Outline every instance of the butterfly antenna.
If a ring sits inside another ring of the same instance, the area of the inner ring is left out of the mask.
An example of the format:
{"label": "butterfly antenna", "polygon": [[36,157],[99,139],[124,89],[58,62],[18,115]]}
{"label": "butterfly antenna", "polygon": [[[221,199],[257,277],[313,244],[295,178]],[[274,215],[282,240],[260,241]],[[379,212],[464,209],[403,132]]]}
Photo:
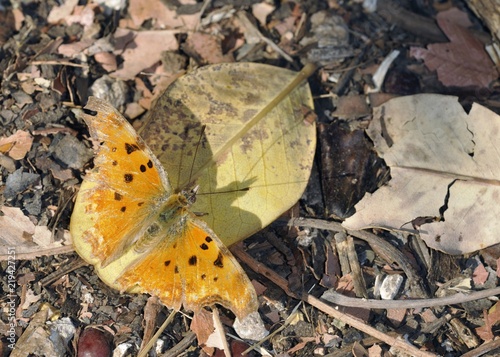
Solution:
{"label": "butterfly antenna", "polygon": [[195,164],[196,159],[198,150],[201,144],[202,138],[203,138],[206,127],[206,125],[202,125],[201,130],[198,141],[196,145],[190,172],[188,182],[188,186],[190,186],[192,182],[192,178]]}

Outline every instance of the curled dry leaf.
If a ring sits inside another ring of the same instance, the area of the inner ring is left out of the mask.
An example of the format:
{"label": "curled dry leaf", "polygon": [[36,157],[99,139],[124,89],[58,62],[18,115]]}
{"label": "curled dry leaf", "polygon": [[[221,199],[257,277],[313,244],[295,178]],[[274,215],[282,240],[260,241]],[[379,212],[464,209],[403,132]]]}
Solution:
{"label": "curled dry leaf", "polygon": [[454,97],[430,94],[424,94],[394,99],[375,109],[373,119],[367,132],[374,142],[377,152],[391,168],[391,181],[372,194],[367,194],[356,206],[356,214],[342,223],[348,229],[361,229],[367,227],[381,227],[391,229],[411,228],[410,224],[420,218],[420,224],[414,226],[429,246],[451,254],[465,254],[498,243],[500,227],[498,199],[500,195],[499,179],[500,175],[500,150],[498,138],[500,130],[500,116],[475,103],[468,115]]}
{"label": "curled dry leaf", "polygon": [[161,53],[165,51],[178,49],[178,43],[174,31],[167,30],[157,31],[141,31],[139,32],[118,28],[114,35],[116,42],[115,54],[123,56],[123,63],[121,68],[110,75],[114,77],[125,80],[132,79],[141,71],[152,66],[160,61]]}

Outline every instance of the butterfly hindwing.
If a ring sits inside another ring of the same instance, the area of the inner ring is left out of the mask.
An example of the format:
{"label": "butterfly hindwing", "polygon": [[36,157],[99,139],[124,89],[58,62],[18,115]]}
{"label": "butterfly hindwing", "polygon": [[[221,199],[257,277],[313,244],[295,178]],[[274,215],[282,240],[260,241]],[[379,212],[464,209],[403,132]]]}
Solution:
{"label": "butterfly hindwing", "polygon": [[178,309],[181,304],[188,310],[197,311],[202,307],[218,303],[231,310],[240,318],[257,309],[255,292],[248,278],[234,257],[213,232],[205,224],[191,215],[177,237],[171,235],[160,243],[154,254],[149,255],[129,268],[119,279],[121,285],[128,286],[136,285],[141,290],[157,296],[168,306]]}

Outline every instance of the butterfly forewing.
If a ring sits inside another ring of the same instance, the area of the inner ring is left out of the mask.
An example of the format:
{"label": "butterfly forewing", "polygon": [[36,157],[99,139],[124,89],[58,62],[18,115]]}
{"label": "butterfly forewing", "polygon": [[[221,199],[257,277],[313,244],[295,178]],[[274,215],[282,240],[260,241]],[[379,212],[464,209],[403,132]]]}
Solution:
{"label": "butterfly forewing", "polygon": [[[122,254],[126,248],[131,246],[137,235],[152,217],[152,213],[170,193],[167,179],[161,165],[145,145],[122,115],[106,102],[92,97],[86,108],[96,115],[82,114],[83,118],[89,126],[92,138],[100,144],[94,163],[95,167],[85,178],[75,204],[75,211],[82,210],[81,214],[73,215],[71,225],[72,234],[80,235],[91,246],[91,253],[79,243],[75,244],[76,249],[83,257],[92,262],[96,256],[104,266]],[[90,253],[93,257],[86,257]]]}

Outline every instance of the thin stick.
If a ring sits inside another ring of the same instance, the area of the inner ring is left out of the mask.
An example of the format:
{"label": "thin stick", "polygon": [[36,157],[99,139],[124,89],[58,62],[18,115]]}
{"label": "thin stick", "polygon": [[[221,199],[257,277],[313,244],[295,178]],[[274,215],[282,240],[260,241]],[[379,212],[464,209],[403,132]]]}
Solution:
{"label": "thin stick", "polygon": [[355,307],[373,309],[397,309],[420,308],[432,307],[448,305],[454,305],[490,297],[500,294],[500,287],[478,291],[474,291],[467,294],[463,293],[457,293],[453,295],[439,298],[414,299],[402,300],[387,300],[365,299],[350,297],[341,294],[330,290],[326,292],[321,298],[337,305],[351,307]]}
{"label": "thin stick", "polygon": [[162,325],[151,339],[144,347],[141,351],[139,351],[138,357],[146,357],[149,351],[152,347],[153,345],[158,339],[161,334],[172,321],[177,311],[173,310],[172,311],[168,317]]}
{"label": "thin stick", "polygon": [[225,331],[221,321],[218,308],[214,307],[212,309],[212,315],[213,321],[217,331],[218,331],[220,340],[221,341],[223,350],[225,357],[231,357],[231,351],[228,344],[227,339],[225,335]]}
{"label": "thin stick", "polygon": [[343,322],[384,342],[389,345],[407,353],[412,356],[419,357],[437,356],[435,354],[428,352],[422,351],[402,339],[393,337],[374,328],[366,324],[352,316],[341,312],[311,295],[307,294],[303,294],[302,299],[323,312]]}

